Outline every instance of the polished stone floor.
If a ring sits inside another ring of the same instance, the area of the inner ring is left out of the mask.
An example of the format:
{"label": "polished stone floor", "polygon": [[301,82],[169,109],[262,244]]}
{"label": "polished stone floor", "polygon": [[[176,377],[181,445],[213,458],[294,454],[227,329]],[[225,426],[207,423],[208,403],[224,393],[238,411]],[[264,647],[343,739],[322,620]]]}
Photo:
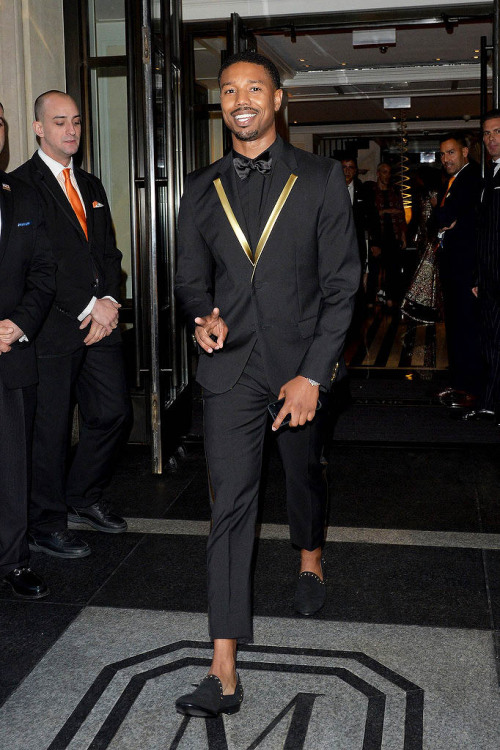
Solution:
{"label": "polished stone floor", "polygon": [[295,616],[291,605],[298,559],[288,541],[281,467],[270,440],[256,544],[254,596],[255,643],[241,649],[239,666],[246,694],[240,714],[215,721],[185,720],[173,709],[174,698],[203,676],[208,658],[204,550],[210,522],[203,451],[194,428],[176,472],[152,477],[148,449],[129,445],[121,457],[108,496],[130,522],[126,535],[106,535],[91,531],[81,533],[92,547],[92,555],[80,561],[63,561],[36,553],[31,564],[47,578],[52,594],[40,602],[25,603],[0,590],[0,747],[4,750],[97,750],[216,749],[317,750],[492,750],[500,746],[498,653],[500,645],[500,429],[489,423],[465,424],[453,419],[431,396],[435,383],[413,371],[411,379],[352,377],[350,398],[332,418],[336,425],[327,470],[330,487],[329,525],[325,555],[328,566],[328,599],[325,608],[311,620]]}

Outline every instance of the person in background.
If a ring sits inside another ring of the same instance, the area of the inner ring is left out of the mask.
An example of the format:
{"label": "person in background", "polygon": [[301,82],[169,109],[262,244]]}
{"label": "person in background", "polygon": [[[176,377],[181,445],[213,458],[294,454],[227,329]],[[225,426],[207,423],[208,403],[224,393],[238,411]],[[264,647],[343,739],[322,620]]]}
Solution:
{"label": "person in background", "polygon": [[477,253],[477,285],[472,289],[478,300],[479,314],[480,346],[484,364],[483,380],[475,407],[464,413],[463,418],[467,420],[480,419],[494,419],[495,425],[500,426],[500,236],[499,232],[500,214],[500,108],[489,111],[482,119],[483,141],[491,161],[487,166],[479,213]]}
{"label": "person in background", "polygon": [[377,181],[367,186],[367,193],[375,210],[374,216],[376,217],[371,226],[371,244],[369,264],[369,289],[368,294],[369,302],[373,303],[377,299],[385,304],[390,309],[399,304],[402,293],[401,286],[401,271],[402,261],[401,252],[406,246],[406,231],[407,227],[401,193],[391,184],[392,166],[382,161],[377,168]]}
{"label": "person in background", "polygon": [[[36,98],[33,128],[40,144],[39,150],[13,174],[35,189],[40,199],[51,248],[57,262],[55,300],[36,340],[39,377],[33,448],[33,474],[29,516],[29,542],[31,550],[62,558],[77,559],[90,555],[90,546],[67,528],[67,520],[108,533],[123,533],[127,527],[125,520],[111,511],[102,495],[111,475],[114,456],[129,427],[131,411],[118,326],[121,252],[116,247],[110,211],[104,188],[97,178],[76,166],[73,159],[79,148],[81,132],[81,116],[75,101],[63,92],[51,90]],[[75,400],[79,407],[80,421],[79,440],[68,471],[67,456],[71,421]]]}
{"label": "person in background", "polygon": [[435,211],[436,220],[439,230],[440,246],[437,252],[439,275],[443,294],[445,326],[449,365],[449,386],[438,394],[438,398],[444,405],[453,409],[470,409],[474,407],[482,379],[482,364],[479,343],[479,313],[478,302],[472,292],[476,269],[476,249],[478,226],[478,213],[481,194],[481,178],[479,166],[468,159],[468,148],[465,140],[458,132],[444,136],[440,144],[440,159],[446,178],[446,186],[437,197]]}
{"label": "person in background", "polygon": [[[31,448],[33,421],[35,408],[37,374],[34,338],[50,308],[55,291],[55,262],[50,252],[39,202],[34,191],[17,179],[0,171],[0,453],[0,580],[4,586],[9,586],[16,596],[26,599],[39,599],[50,594],[45,581],[30,568],[27,528],[28,501],[31,467]],[[5,131],[4,108],[0,103],[0,153],[5,146]]]}

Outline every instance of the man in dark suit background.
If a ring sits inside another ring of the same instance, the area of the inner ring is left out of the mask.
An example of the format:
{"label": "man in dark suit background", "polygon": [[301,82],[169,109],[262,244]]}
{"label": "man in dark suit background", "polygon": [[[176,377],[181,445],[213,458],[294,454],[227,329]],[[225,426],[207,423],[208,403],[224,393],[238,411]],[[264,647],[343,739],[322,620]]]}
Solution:
{"label": "man in dark suit background", "polygon": [[480,387],[482,366],[479,344],[478,304],[472,292],[475,275],[475,252],[477,237],[478,210],[481,192],[481,179],[479,167],[468,159],[468,149],[465,139],[457,132],[444,137],[440,145],[441,161],[448,180],[445,190],[437,197],[436,218],[440,231],[441,245],[438,251],[438,264],[443,296],[450,379],[449,387],[438,395],[444,405],[454,408],[469,408],[473,406]]}
{"label": "man in dark suit background", "polygon": [[[74,165],[73,158],[79,147],[81,131],[80,113],[74,100],[62,91],[48,91],[36,99],[34,130],[41,148],[14,173],[34,188],[40,197],[51,248],[57,261],[56,297],[36,342],[39,375],[33,449],[33,478],[29,517],[30,549],[63,558],[80,558],[90,554],[90,546],[67,529],[67,520],[108,533],[120,533],[126,530],[126,521],[112,512],[101,496],[110,477],[114,455],[129,424],[130,410],[118,325],[121,252],[116,247],[108,202],[101,181]],[[66,466],[70,424],[75,399],[81,416],[79,441],[68,472]]]}
{"label": "man in dark suit background", "polygon": [[367,235],[369,223],[368,222],[368,206],[365,198],[363,185],[357,176],[358,174],[358,167],[356,159],[348,154],[341,161],[342,170],[343,170],[353,211],[353,215],[360,258],[363,278],[363,282],[366,292],[366,283],[368,272],[368,248]]}
{"label": "man in dark suit background", "polygon": [[[49,250],[39,203],[33,190],[18,180],[0,171],[0,458],[0,580],[9,585],[17,596],[28,599],[42,598],[50,592],[43,579],[29,569],[29,552],[27,538],[27,521],[32,429],[35,405],[37,376],[34,337],[50,307],[55,290],[55,263]],[[0,154],[5,144],[4,108],[0,103]]]}
{"label": "man in dark suit background", "polygon": [[495,417],[496,424],[500,426],[500,236],[499,232],[500,218],[500,108],[488,112],[482,119],[483,141],[492,162],[486,168],[484,189],[482,195],[479,218],[477,253],[477,286],[474,290],[478,297],[481,349],[485,368],[483,382],[475,408],[466,415],[468,419]]}
{"label": "man in dark suit background", "polygon": [[[213,716],[237,711],[244,695],[235,668],[237,642],[251,641],[251,563],[268,404],[281,397],[285,401],[272,425],[284,465],[291,541],[302,553],[294,604],[297,611],[308,616],[321,608],[325,600],[324,570],[321,557],[324,540],[326,489],[321,463],[327,395],[339,361],[359,284],[360,266],[350,203],[339,163],[298,150],[276,137],[275,114],[281,107],[282,92],[276,67],[266,58],[250,51],[233,56],[222,65],[219,78],[223,119],[232,134],[233,151],[213,165],[188,176],[179,216],[179,247],[176,292],[181,308],[193,326],[195,338],[201,350],[196,380],[203,386],[206,453],[213,497],[212,524],[207,550],[210,635],[215,645],[210,673],[195,692],[177,699],[177,711],[196,716]],[[291,415],[290,427],[280,427],[286,415]],[[319,400],[324,406],[316,413]]]}

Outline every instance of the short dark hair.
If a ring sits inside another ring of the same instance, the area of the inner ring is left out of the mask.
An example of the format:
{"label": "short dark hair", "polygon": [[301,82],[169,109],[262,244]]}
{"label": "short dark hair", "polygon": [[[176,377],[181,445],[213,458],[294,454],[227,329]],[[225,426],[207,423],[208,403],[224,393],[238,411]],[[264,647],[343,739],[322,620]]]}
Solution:
{"label": "short dark hair", "polygon": [[34,115],[35,121],[40,121],[42,116],[44,107],[45,99],[52,95],[57,94],[70,97],[70,95],[65,92],[58,90],[48,90],[37,97],[34,104]]}
{"label": "short dark hair", "polygon": [[4,107],[2,103],[0,101],[0,108],[4,109]]}
{"label": "short dark hair", "polygon": [[463,133],[456,131],[458,132],[450,132],[445,134],[444,136],[440,137],[439,143],[441,144],[448,140],[454,140],[459,144],[461,148],[469,148],[469,145],[467,139]]}
{"label": "short dark hair", "polygon": [[347,153],[345,153],[340,155],[340,159],[341,163],[345,161],[352,161],[354,164],[357,171],[358,167],[357,159],[354,155]]}
{"label": "short dark hair", "polygon": [[484,114],[481,118],[481,127],[484,127],[484,124],[487,120],[492,119],[500,119],[500,108],[496,108],[490,110]]}
{"label": "short dark hair", "polygon": [[268,73],[276,90],[281,88],[280,75],[276,66],[270,59],[259,53],[252,50],[247,50],[242,52],[236,53],[228,57],[221,66],[218,76],[218,83],[220,89],[221,76],[226,69],[234,64],[241,62],[247,62],[262,66]]}

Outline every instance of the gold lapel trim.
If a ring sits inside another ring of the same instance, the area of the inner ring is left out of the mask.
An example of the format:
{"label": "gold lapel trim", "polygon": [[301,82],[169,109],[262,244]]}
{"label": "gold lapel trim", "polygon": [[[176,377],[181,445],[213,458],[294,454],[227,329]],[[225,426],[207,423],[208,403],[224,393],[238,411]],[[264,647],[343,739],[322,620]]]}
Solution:
{"label": "gold lapel trim", "polygon": [[251,263],[253,264],[252,252],[248,242],[235,216],[228,199],[221,181],[218,177],[214,182],[214,184],[224,211],[233,230],[240,244]]}
{"label": "gold lapel trim", "polygon": [[240,244],[248,258],[255,268],[275,224],[284,205],[297,179],[297,175],[291,174],[286,183],[270,215],[259,240],[257,246],[255,253],[255,259],[253,259],[251,249],[247,240],[235,216],[221,182],[220,177],[213,181],[223,208],[230,224]]}
{"label": "gold lapel trim", "polygon": [[291,174],[280,195],[273,209],[265,226],[257,246],[255,256],[255,267],[261,254],[282,209],[297,179],[297,175]]}

